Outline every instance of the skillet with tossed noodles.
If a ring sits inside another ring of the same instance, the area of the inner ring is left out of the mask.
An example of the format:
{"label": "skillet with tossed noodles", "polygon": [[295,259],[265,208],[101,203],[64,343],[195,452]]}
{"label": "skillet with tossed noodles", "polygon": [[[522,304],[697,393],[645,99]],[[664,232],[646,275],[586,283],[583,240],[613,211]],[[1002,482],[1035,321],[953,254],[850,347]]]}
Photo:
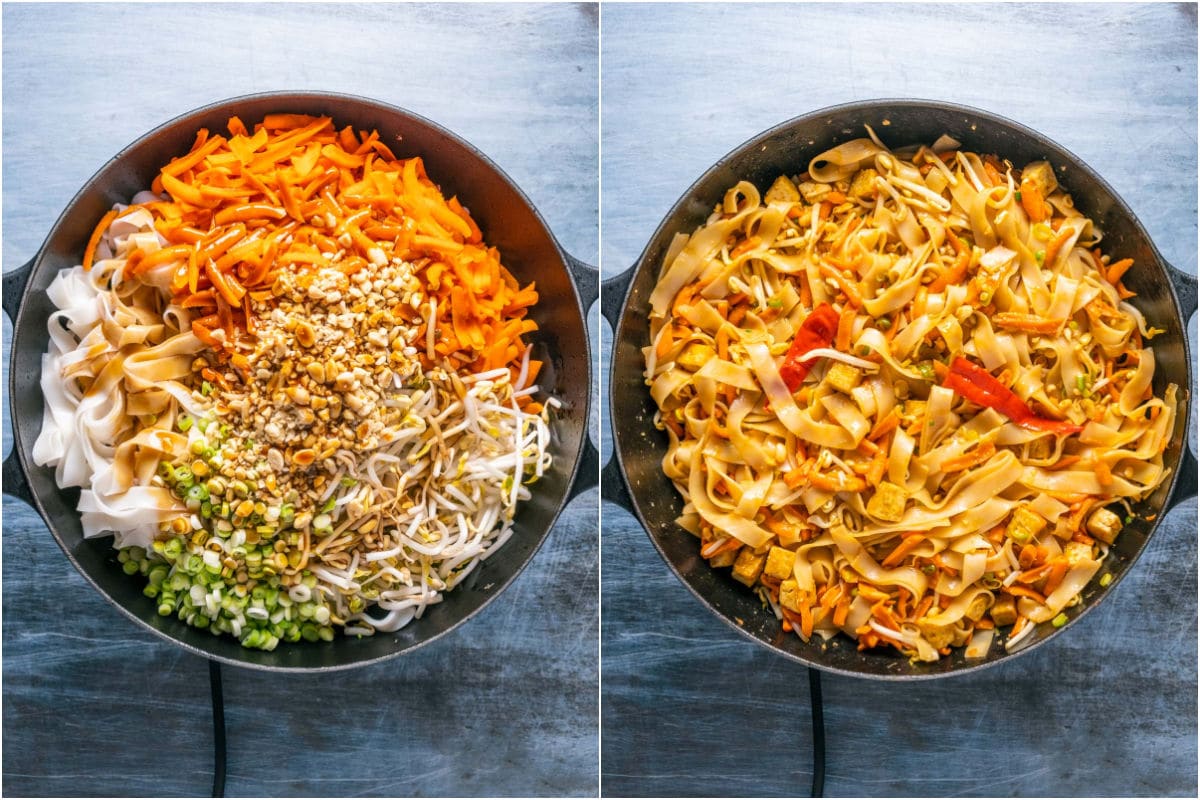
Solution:
{"label": "skillet with tossed noodles", "polygon": [[674,241],[650,299],[651,341],[645,349],[647,382],[671,444],[662,467],[686,500],[679,524],[700,537],[703,556],[761,594],[788,628],[806,639],[847,633],[862,647],[892,646],[911,658],[932,661],[965,644],[968,657],[986,654],[998,627],[1010,648],[1043,622],[1059,625],[1085,585],[1103,571],[1103,561],[1135,502],[1166,480],[1162,454],[1173,432],[1177,386],[1152,395],[1154,330],[1131,304],[1120,277],[1134,264],[1101,253],[1101,230],[1076,210],[1046,161],[1016,166],[965,151],[945,137],[933,146],[890,151],[871,133],[819,155],[796,182],[782,176],[763,197],[746,181],[732,188],[703,227]]}

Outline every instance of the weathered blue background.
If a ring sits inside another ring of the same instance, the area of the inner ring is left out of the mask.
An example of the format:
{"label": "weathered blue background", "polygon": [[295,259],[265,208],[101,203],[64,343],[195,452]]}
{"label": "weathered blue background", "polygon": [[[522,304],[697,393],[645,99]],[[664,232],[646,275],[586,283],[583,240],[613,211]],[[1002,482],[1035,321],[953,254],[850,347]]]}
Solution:
{"label": "weathered blue background", "polygon": [[[843,102],[882,97],[938,98],[988,109],[1040,130],[1080,156],[1108,180],[1137,213],[1169,262],[1194,272],[1196,263],[1196,5],[750,5],[605,5],[602,11],[602,251],[606,277],[633,263],[670,206],[709,165],[758,132],[807,111]],[[830,795],[960,795],[1025,796],[1196,795],[1196,505],[1193,499],[1170,513],[1140,561],[1112,597],[1063,636],[1022,659],[969,676],[905,686],[828,676],[824,680],[828,753],[826,790]],[[807,795],[811,774],[807,685],[803,669],[744,640],[705,610],[669,572],[632,516],[609,503],[602,508],[602,788],[608,795]]]}
{"label": "weathered blue background", "polygon": [[[594,5],[273,5],[18,5],[3,8],[3,258],[7,270],[31,257],[78,187],[114,154],[147,130],[196,106],[245,93],[277,89],[317,89],[363,95],[408,108],[446,126],[484,151],[528,194],[568,250],[593,264],[597,259],[597,11]],[[471,622],[429,648],[380,666],[316,677],[278,676],[225,667],[230,795],[594,795],[597,790],[597,500],[593,490],[572,503],[531,565],[505,594]],[[21,502],[3,499],[3,790],[8,795],[206,795],[211,785],[212,744],[206,663],[138,630],[103,601],[72,569],[40,520]],[[12,446],[5,414],[4,452]]]}

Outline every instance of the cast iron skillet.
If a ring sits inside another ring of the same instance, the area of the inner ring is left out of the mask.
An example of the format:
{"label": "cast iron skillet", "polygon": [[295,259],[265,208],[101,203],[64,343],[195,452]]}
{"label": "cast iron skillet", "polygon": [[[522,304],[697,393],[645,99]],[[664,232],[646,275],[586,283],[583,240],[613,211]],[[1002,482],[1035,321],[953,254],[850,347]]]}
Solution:
{"label": "cast iron skillet", "polygon": [[[14,450],[3,465],[4,491],[27,500],[37,509],[69,559],[90,583],[129,618],[187,650],[235,665],[279,671],[321,671],[370,664],[407,652],[442,636],[475,614],[511,583],[543,542],[566,503],[597,480],[598,462],[587,435],[592,369],[584,312],[598,293],[596,273],[565,253],[527,197],[489,158],[456,135],[413,113],[372,100],[338,94],[288,92],[244,96],[200,108],[162,125],[120,152],[84,185],[56,222],[38,253],[21,268],[3,276],[3,307],[14,323],[9,388],[14,436]],[[448,195],[456,194],[471,210],[490,244],[499,248],[507,266],[521,282],[536,280],[542,300],[531,314],[540,326],[534,342],[536,357],[546,362],[539,383],[565,404],[552,425],[554,464],[517,515],[514,537],[437,605],[399,632],[358,639],[337,637],[333,642],[282,644],[272,653],[242,648],[235,639],[192,628],[173,617],[158,617],[153,601],[141,595],[142,581],[123,575],[108,537],[84,541],[76,509],[78,490],[59,490],[50,469],[34,466],[29,454],[41,427],[43,408],[39,364],[48,342],[46,320],[53,308],[44,290],[60,269],[79,264],[93,225],[116,202],[122,202],[149,185],[160,167],[189,149],[199,128],[222,132],[231,114],[252,125],[274,111],[330,115],[338,125],[378,131],[399,158],[421,155],[431,176]]]}
{"label": "cast iron skillet", "polygon": [[[1045,137],[1012,121],[972,108],[919,100],[878,100],[836,106],[799,117],[760,134],[734,150],[706,172],[670,210],[632,269],[603,285],[601,306],[614,330],[610,402],[615,458],[603,469],[602,494],[635,513],[669,567],[704,605],[743,635],[795,661],[830,672],[882,679],[924,679],[960,673],[999,663],[1029,650],[1063,631],[1117,587],[1168,510],[1197,490],[1196,460],[1187,450],[1187,430],[1191,417],[1192,364],[1185,324],[1196,308],[1196,278],[1168,267],[1131,210],[1098,175],[1071,153]],[[945,133],[961,141],[965,149],[998,155],[1019,165],[1047,157],[1078,207],[1104,229],[1106,253],[1136,259],[1137,267],[1126,276],[1126,284],[1139,295],[1133,301],[1153,324],[1167,331],[1153,340],[1157,363],[1154,391],[1160,394],[1170,382],[1181,387],[1180,417],[1164,461],[1175,469],[1170,480],[1136,508],[1139,519],[1122,533],[1106,566],[1114,579],[1105,589],[1092,582],[1083,594],[1083,602],[1068,612],[1069,624],[1057,630],[1046,623],[1009,654],[997,639],[986,659],[964,660],[961,649],[935,664],[911,666],[905,658],[879,651],[859,652],[853,642],[841,636],[824,645],[784,633],[774,616],[724,570],[713,570],[699,555],[695,538],[674,523],[683,503],[659,466],[668,444],[666,436],[653,428],[654,405],[643,382],[642,346],[648,341],[648,300],[672,236],[697,229],[729,187],[746,178],[764,191],[779,174],[802,174],[813,157],[840,142],[864,136],[868,124],[892,147],[932,142]],[[1157,522],[1147,523],[1143,517],[1154,514]]]}

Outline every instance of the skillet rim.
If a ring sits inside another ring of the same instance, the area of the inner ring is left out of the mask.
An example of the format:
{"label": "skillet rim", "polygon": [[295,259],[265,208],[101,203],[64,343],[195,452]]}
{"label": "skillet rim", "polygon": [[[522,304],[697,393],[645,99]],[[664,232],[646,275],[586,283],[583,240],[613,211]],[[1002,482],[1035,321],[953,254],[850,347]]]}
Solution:
{"label": "skillet rim", "polygon": [[[562,492],[545,526],[526,558],[510,573],[493,582],[495,586],[479,605],[440,631],[408,645],[374,657],[309,667],[258,663],[208,651],[157,628],[110,595],[80,563],[49,518],[40,496],[29,482],[32,462],[19,432],[35,424],[40,431],[41,420],[21,420],[15,402],[9,406],[14,445],[8,459],[14,461],[34,509],[76,572],[106,601],[142,629],[167,642],[200,657],[233,666],[267,672],[297,674],[328,673],[371,666],[403,656],[448,635],[480,613],[505,592],[538,554],[568,504],[575,498],[590,444],[588,421],[595,401],[596,367],[583,299],[571,264],[575,261],[555,236],[538,208],[521,188],[497,163],[466,139],[425,116],[396,105],[371,98],[339,92],[308,90],[276,90],[233,96],[208,103],[172,117],[140,135],[102,164],[77,190],[50,227],[41,245],[25,265],[9,274],[29,269],[11,320],[12,330],[7,381],[10,400],[18,395],[17,373],[12,367],[27,327],[37,320],[25,320],[27,303],[34,277],[40,270],[49,245],[80,200],[100,183],[101,176],[123,160],[128,153],[150,139],[207,114],[235,112],[237,105],[270,101],[302,107],[328,102],[347,103],[378,110],[397,118],[414,122],[467,151],[485,167],[491,169],[529,210],[552,245],[571,290],[571,316],[579,321],[584,341],[583,354],[562,353],[563,361],[584,358],[587,381],[579,414],[581,435],[569,469],[565,472]],[[338,636],[331,644],[336,647],[343,639]],[[244,650],[250,656],[260,651]]]}
{"label": "skillet rim", "polygon": [[[616,345],[630,334],[632,297],[637,279],[652,266],[648,260],[653,244],[671,228],[673,222],[706,181],[732,161],[761,146],[774,137],[799,126],[847,112],[885,111],[902,107],[906,110],[934,110],[967,115],[981,122],[993,122],[1007,127],[1030,142],[1048,146],[1067,156],[1069,165],[1097,183],[1122,217],[1126,217],[1147,244],[1164,279],[1174,315],[1179,324],[1186,373],[1177,417],[1183,421],[1180,453],[1167,484],[1160,507],[1143,540],[1119,575],[1115,575],[1103,593],[1086,602],[1061,628],[1055,628],[1013,651],[1003,649],[973,663],[934,672],[875,673],[831,666],[784,649],[758,636],[720,611],[684,577],[678,565],[671,560],[647,520],[627,472],[620,428],[612,426],[613,457],[632,513],[673,575],[706,609],[739,634],[769,651],[809,668],[853,678],[895,682],[936,680],[960,676],[1007,662],[1037,648],[1059,635],[1107,599],[1138,561],[1172,506],[1189,458],[1196,462],[1188,444],[1194,424],[1192,389],[1196,382],[1196,367],[1187,332],[1190,315],[1185,317],[1171,272],[1178,271],[1165,258],[1134,211],[1106,180],[1072,151],[1047,136],[1023,124],[996,113],[958,103],[909,97],[867,99],[823,107],[778,123],[750,137],[709,166],[669,208],[631,268],[614,280],[626,282],[612,335],[613,347],[609,368],[608,407],[611,418],[618,391],[616,380],[618,351]],[[907,660],[895,655],[901,665]]]}

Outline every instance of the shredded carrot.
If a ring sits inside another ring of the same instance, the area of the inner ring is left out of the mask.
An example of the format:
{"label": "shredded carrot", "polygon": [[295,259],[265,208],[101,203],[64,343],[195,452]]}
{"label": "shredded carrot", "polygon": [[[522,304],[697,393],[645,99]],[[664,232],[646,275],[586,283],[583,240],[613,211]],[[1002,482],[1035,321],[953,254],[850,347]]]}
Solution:
{"label": "shredded carrot", "polygon": [[840,351],[849,351],[853,323],[857,316],[857,312],[855,308],[847,306],[843,311],[839,319],[835,341],[835,347]]}
{"label": "shredded carrot", "polygon": [[674,346],[673,327],[672,322],[667,322],[663,330],[660,334],[656,351],[656,357],[660,360],[665,360],[670,353]]}
{"label": "shredded carrot", "polygon": [[1053,264],[1060,250],[1073,234],[1072,230],[1068,228],[1059,232],[1050,243],[1047,247],[1043,261],[1043,265],[1048,269]]}
{"label": "shredded carrot", "polygon": [[1023,179],[1020,185],[1021,199],[1021,205],[1032,222],[1037,223],[1042,222],[1050,216],[1051,210],[1037,187],[1031,180]]}
{"label": "shredded carrot", "polygon": [[861,307],[863,303],[863,299],[860,291],[856,283],[847,278],[842,271],[822,262],[819,266],[820,272],[827,277],[833,279],[845,295],[850,304],[857,308]]}
{"label": "shredded carrot", "polygon": [[959,456],[945,460],[938,465],[942,472],[947,473],[965,470],[983,463],[993,456],[996,451],[993,442],[987,440],[985,443],[974,448],[969,452]]}
{"label": "shredded carrot", "polygon": [[1069,566],[1065,559],[1060,558],[1049,564],[1049,574],[1043,587],[1043,593],[1047,596],[1051,595],[1061,582],[1068,570]]}
{"label": "shredded carrot", "polygon": [[926,538],[924,534],[918,533],[911,533],[906,535],[902,541],[897,545],[881,563],[881,566],[888,568],[896,566],[900,564],[905,556],[909,553]]}
{"label": "shredded carrot", "polygon": [[[239,338],[255,329],[253,298],[262,299],[283,269],[303,274],[332,264],[349,275],[370,264],[397,257],[413,263],[438,312],[430,323],[438,333],[435,358],[476,372],[505,367],[518,369],[527,349],[524,338],[538,327],[526,314],[539,297],[534,283],[523,287],[501,264],[499,252],[483,244],[481,231],[457,197],[447,200],[427,174],[420,158],[397,159],[374,132],[336,131],[330,118],[293,114],[270,114],[251,130],[236,116],[229,120],[227,137],[200,130],[190,151],[163,167],[153,182],[154,191],[165,191],[171,199],[142,205],[169,246],[131,266],[139,272],[178,261],[169,281],[175,302],[196,311],[193,332],[224,359],[236,352]],[[105,215],[92,234],[82,264],[90,269],[100,240],[117,215],[115,211]],[[218,327],[226,331],[224,341],[212,335]],[[524,408],[535,402],[528,395],[519,401]],[[414,308],[399,314],[411,320]]]}
{"label": "shredded carrot", "polygon": [[948,236],[956,252],[956,258],[952,265],[932,282],[928,287],[928,291],[934,293],[942,292],[951,285],[959,284],[966,275],[971,260],[971,250],[965,243],[952,233],[948,232]]}
{"label": "shredded carrot", "polygon": [[1126,258],[1109,265],[1106,276],[1108,282],[1114,285],[1118,284],[1125,272],[1132,266],[1134,262],[1132,258]]}
{"label": "shredded carrot", "polygon": [[1044,605],[1046,600],[1044,596],[1034,590],[1013,585],[1004,589],[1007,593],[1017,596],[1023,596],[1028,597]]}
{"label": "shredded carrot", "polygon": [[761,238],[757,236],[751,236],[740,243],[730,251],[730,258],[736,258],[748,252],[761,244]]}
{"label": "shredded carrot", "polygon": [[731,537],[724,539],[717,539],[705,546],[701,551],[702,558],[712,558],[722,553],[738,549],[742,546],[742,542],[736,538]]}
{"label": "shredded carrot", "polygon": [[92,233],[87,244],[82,262],[82,267],[84,271],[89,271],[92,265],[95,253],[100,241],[111,223],[117,216],[117,210],[113,209],[104,215]]}
{"label": "shredded carrot", "polygon": [[878,421],[867,437],[869,440],[875,440],[895,429],[901,420],[900,412],[894,406],[883,418]]}
{"label": "shredded carrot", "polygon": [[1112,471],[1109,465],[1102,458],[1098,458],[1093,465],[1096,476],[1101,486],[1111,486],[1114,480]]}

